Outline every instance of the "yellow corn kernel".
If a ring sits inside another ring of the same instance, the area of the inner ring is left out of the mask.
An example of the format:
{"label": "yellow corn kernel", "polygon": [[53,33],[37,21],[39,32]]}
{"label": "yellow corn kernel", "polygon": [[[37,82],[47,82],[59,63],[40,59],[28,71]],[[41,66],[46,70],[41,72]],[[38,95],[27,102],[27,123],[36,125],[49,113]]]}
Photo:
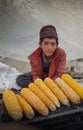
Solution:
{"label": "yellow corn kernel", "polygon": [[27,88],[23,88],[20,93],[21,93],[21,94],[28,103],[38,112],[42,115],[48,115],[49,111],[47,107],[45,105],[39,98],[38,96],[34,94],[31,90]]}
{"label": "yellow corn kernel", "polygon": [[51,78],[48,77],[44,79],[44,81],[49,88],[57,97],[62,104],[70,106],[69,105],[69,101],[67,97],[63,92]]}
{"label": "yellow corn kernel", "polygon": [[33,82],[43,91],[54,104],[58,107],[60,107],[60,103],[58,99],[57,98],[53,93],[47,86],[42,79],[38,78]]}
{"label": "yellow corn kernel", "polygon": [[3,101],[7,110],[9,115],[15,120],[20,120],[23,116],[23,111],[17,100],[15,95],[13,91],[7,89],[7,91],[6,89],[3,93],[2,99],[3,97]]}
{"label": "yellow corn kernel", "polygon": [[43,91],[39,88],[38,87],[36,84],[32,83],[31,82],[28,86],[28,88],[36,94],[44,103],[47,107],[49,109],[53,111],[57,110],[56,109],[56,107],[49,98],[45,95]]}
{"label": "yellow corn kernel", "polygon": [[28,119],[32,119],[33,118],[35,113],[34,112],[33,108],[31,106],[20,94],[16,94],[16,97],[19,103],[22,108],[25,115]]}
{"label": "yellow corn kernel", "polygon": [[83,98],[83,86],[81,85],[73,78],[68,74],[63,74],[61,78],[75,91],[81,98],[82,100]]}
{"label": "yellow corn kernel", "polygon": [[66,85],[66,81],[65,83],[61,78],[57,78],[55,81],[56,83],[62,90],[65,94],[71,101],[72,102],[76,104],[80,103],[80,98],[78,94],[67,84]]}

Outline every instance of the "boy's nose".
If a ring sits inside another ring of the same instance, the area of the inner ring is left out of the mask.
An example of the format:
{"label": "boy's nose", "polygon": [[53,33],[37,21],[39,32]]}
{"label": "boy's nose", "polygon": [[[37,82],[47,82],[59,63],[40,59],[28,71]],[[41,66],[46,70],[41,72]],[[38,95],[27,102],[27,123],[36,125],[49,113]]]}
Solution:
{"label": "boy's nose", "polygon": [[51,49],[52,48],[51,44],[48,44],[48,48]]}

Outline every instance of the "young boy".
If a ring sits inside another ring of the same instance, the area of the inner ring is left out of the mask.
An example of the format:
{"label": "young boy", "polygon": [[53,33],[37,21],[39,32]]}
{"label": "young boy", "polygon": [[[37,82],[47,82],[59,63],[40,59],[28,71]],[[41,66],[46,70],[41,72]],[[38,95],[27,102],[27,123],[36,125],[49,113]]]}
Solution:
{"label": "young boy", "polygon": [[18,85],[22,87],[27,87],[29,83],[34,81],[35,79],[40,78],[44,80],[45,77],[49,77],[53,79],[54,80],[58,77],[59,77],[64,73],[65,73],[66,58],[66,54],[64,50],[59,47],[58,46],[58,37],[56,29],[53,25],[45,25],[47,26],[43,26],[40,31],[40,35],[39,48],[38,48],[28,57],[30,61],[31,68],[31,72],[29,72],[29,73],[18,76],[16,80]]}

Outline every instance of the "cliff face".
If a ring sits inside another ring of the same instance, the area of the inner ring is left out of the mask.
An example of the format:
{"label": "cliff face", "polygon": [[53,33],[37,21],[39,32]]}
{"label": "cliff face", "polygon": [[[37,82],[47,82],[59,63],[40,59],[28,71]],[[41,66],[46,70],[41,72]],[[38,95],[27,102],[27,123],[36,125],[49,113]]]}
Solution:
{"label": "cliff face", "polygon": [[59,37],[59,46],[61,46],[66,51],[68,60],[72,60],[80,58],[82,58],[83,46],[83,35],[82,37],[83,31],[82,27],[83,23],[83,0],[41,0],[0,0],[0,55],[3,56],[9,57],[22,59],[23,60],[27,60],[27,56],[36,48],[38,47],[39,38],[39,34],[40,28],[44,25],[48,24],[52,24],[56,26]]}

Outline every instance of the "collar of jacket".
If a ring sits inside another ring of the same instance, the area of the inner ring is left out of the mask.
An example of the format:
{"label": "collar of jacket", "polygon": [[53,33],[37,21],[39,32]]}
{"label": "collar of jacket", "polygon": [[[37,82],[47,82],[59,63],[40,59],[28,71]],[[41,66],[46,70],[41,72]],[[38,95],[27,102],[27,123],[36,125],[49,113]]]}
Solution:
{"label": "collar of jacket", "polygon": [[[40,47],[36,49],[33,53],[31,53],[31,55],[28,57],[30,61],[31,62],[34,63],[35,66],[35,69],[37,69],[38,70],[38,72],[41,75],[42,74],[42,63],[41,63],[41,58],[40,58],[40,55],[42,50]],[[59,55],[58,53],[58,51],[59,50],[58,47],[56,49],[55,51],[54,57],[50,65],[50,68],[49,68],[49,74],[48,75],[51,77],[54,73],[56,71],[56,67],[58,62],[59,62],[56,60]],[[56,61],[56,65],[55,65],[55,61]],[[59,60],[59,59],[58,59]],[[37,67],[37,68],[36,68]]]}
{"label": "collar of jacket", "polygon": [[41,47],[38,48],[27,57],[31,60],[35,60],[40,57],[40,54],[42,50]]}

